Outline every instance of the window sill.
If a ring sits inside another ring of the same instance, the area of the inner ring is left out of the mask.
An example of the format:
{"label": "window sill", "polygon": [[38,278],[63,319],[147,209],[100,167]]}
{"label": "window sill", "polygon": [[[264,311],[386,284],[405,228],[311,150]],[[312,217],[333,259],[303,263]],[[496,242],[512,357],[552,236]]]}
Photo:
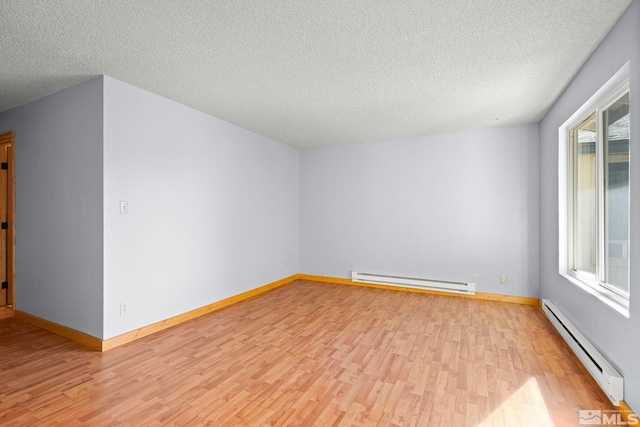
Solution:
{"label": "window sill", "polygon": [[560,273],[563,277],[583,290],[595,297],[602,302],[620,314],[629,319],[629,308],[603,293],[599,291],[588,285],[582,281],[568,274]]}

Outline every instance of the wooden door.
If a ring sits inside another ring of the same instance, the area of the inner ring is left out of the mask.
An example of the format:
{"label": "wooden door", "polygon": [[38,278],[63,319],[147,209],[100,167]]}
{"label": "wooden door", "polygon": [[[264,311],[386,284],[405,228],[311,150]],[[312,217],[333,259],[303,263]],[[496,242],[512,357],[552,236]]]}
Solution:
{"label": "wooden door", "polygon": [[14,225],[14,185],[13,164],[14,132],[4,134],[0,135],[0,285],[0,307],[5,306],[10,306],[14,308]]}

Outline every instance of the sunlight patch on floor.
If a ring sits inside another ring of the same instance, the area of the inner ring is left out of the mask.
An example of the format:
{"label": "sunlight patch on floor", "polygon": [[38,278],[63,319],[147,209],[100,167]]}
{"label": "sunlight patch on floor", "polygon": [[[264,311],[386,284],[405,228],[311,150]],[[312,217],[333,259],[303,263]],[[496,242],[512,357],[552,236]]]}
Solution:
{"label": "sunlight patch on floor", "polygon": [[516,426],[554,426],[539,388],[536,380],[532,377],[482,422],[477,427]]}

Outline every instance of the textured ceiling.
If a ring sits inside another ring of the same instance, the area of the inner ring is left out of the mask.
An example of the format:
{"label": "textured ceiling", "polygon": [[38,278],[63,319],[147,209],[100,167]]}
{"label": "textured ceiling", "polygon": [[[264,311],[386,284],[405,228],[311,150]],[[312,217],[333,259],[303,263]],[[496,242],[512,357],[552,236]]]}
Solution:
{"label": "textured ceiling", "polygon": [[39,98],[97,75],[106,74],[293,146],[310,147],[536,122],[540,119],[629,4],[631,0],[419,0],[276,0],[249,1],[165,0],[67,0],[33,1],[1,0],[0,5],[0,112]]}

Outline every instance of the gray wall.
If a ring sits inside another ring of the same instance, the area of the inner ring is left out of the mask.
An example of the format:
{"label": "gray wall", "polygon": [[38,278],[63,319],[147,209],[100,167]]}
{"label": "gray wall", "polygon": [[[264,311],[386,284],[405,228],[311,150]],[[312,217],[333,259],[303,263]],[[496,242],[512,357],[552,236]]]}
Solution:
{"label": "gray wall", "polygon": [[[625,400],[637,411],[640,406],[640,364],[636,361],[640,347],[640,325],[638,318],[640,310],[640,218],[640,151],[636,141],[640,124],[640,72],[640,2],[635,0],[607,37],[593,54],[540,124],[541,155],[540,184],[540,228],[541,296],[552,300],[596,347],[600,349],[625,377]],[[631,123],[632,135],[630,184],[631,188],[630,208],[631,212],[630,269],[630,318],[625,317],[559,275],[558,160],[558,128],[614,74],[630,60],[631,78]]]}
{"label": "gray wall", "polygon": [[[105,76],[104,98],[105,128],[104,155],[104,204],[105,338],[109,338],[295,274],[299,272],[298,199],[298,150],[179,104]],[[129,214],[119,214],[120,200],[129,201]],[[119,316],[122,301],[128,304],[129,312],[126,316]]]}
{"label": "gray wall", "polygon": [[0,115],[0,134],[13,129],[16,133],[16,175],[17,184],[16,205],[17,273],[16,304],[17,309],[97,337],[102,336],[103,322],[103,270],[102,204],[103,198],[102,174],[103,108],[102,76]]}
{"label": "gray wall", "polygon": [[[348,278],[352,269],[366,271],[449,280],[474,281],[481,292],[538,297],[538,125],[530,125],[322,148],[302,151],[300,159],[300,244],[302,273]],[[508,275],[508,285],[500,284],[500,274]]]}

